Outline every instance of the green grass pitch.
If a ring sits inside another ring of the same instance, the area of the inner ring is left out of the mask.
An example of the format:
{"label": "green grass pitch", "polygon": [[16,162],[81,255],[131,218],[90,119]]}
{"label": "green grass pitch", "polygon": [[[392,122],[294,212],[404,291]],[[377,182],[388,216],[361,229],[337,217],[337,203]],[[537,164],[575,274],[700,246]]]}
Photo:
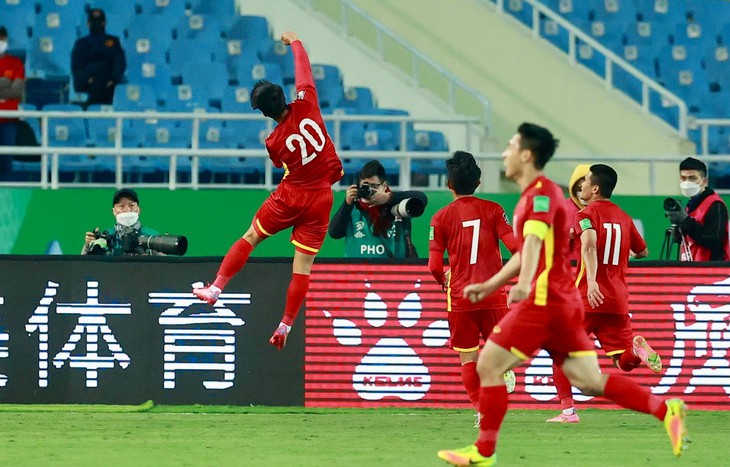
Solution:
{"label": "green grass pitch", "polygon": [[[0,465],[79,466],[89,465],[152,466],[444,466],[435,456],[437,449],[462,447],[476,440],[473,412],[451,410],[368,409],[364,410],[210,406],[154,406],[150,403],[140,406],[32,406],[0,405]],[[529,410],[510,411],[507,415],[498,447],[499,465],[540,466],[640,466],[693,465],[712,466],[729,465],[730,412],[689,411],[688,422],[692,444],[679,460],[674,457],[662,425],[650,416],[623,411],[580,410],[581,423],[577,425],[546,424],[545,420],[556,412]]]}

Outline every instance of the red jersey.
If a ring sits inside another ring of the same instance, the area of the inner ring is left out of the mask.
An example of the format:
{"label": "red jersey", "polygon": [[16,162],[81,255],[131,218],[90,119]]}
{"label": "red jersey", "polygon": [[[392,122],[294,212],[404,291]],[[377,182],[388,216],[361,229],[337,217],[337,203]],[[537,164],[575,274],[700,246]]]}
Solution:
{"label": "red jersey", "polygon": [[595,308],[590,307],[587,298],[587,282],[585,274],[585,265],[581,259],[577,282],[586,312],[614,313],[628,314],[628,292],[625,275],[628,267],[629,251],[641,252],[646,248],[646,244],[636,228],[631,217],[615,204],[609,200],[600,200],[591,203],[577,214],[574,227],[578,241],[584,231],[591,229],[596,232],[597,242],[596,246],[597,260],[597,269],[596,280],[604,297],[603,303]]}
{"label": "red jersey", "polygon": [[[25,79],[25,74],[23,64],[21,60],[11,55],[6,54],[0,57],[0,77],[8,78],[11,82],[18,79]],[[0,110],[17,110],[19,105],[19,100],[15,99],[0,99]],[[0,118],[0,122],[9,121],[13,119]]]}
{"label": "red jersey", "polygon": [[431,220],[429,267],[432,274],[440,284],[444,282],[443,261],[444,250],[449,254],[450,276],[447,293],[447,311],[468,311],[506,305],[506,295],[503,287],[482,301],[474,304],[462,296],[466,285],[484,281],[498,272],[503,265],[499,245],[500,238],[510,251],[516,251],[517,244],[507,217],[504,210],[499,204],[471,196],[464,196],[456,199],[451,203],[438,211]]}
{"label": "red jersey", "polygon": [[565,206],[562,190],[556,183],[541,175],[525,188],[515,209],[513,221],[514,229],[521,251],[525,235],[531,233],[535,227],[539,230],[546,226],[537,270],[533,280],[531,294],[525,302],[540,306],[546,306],[558,303],[577,303],[579,299],[573,280],[569,259],[569,236],[570,222]]}
{"label": "red jersey", "polygon": [[308,56],[300,41],[294,41],[291,45],[295,63],[295,81],[297,92],[297,99],[288,105],[288,113],[267,138],[265,144],[271,160],[277,168],[284,167],[286,171],[282,182],[294,187],[314,189],[319,188],[328,188],[343,177],[342,165],[331,139],[327,132],[319,107],[317,94]]}

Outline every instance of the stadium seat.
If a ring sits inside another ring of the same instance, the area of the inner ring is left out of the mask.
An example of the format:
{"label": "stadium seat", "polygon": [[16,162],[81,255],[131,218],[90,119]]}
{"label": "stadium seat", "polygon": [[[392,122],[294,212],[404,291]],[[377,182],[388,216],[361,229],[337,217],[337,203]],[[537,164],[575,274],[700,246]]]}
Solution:
{"label": "stadium seat", "polygon": [[730,91],[730,47],[723,45],[708,49],[704,57],[704,63],[709,82],[718,89],[724,91]]}
{"label": "stadium seat", "polygon": [[655,0],[653,1],[644,1],[636,2],[637,13],[645,21],[659,22],[671,24],[675,24],[686,20],[687,10],[685,0]]}
{"label": "stadium seat", "polygon": [[130,25],[134,24],[136,19],[137,7],[134,1],[104,0],[90,0],[88,4],[89,9],[99,8],[105,12],[107,27],[111,32],[115,28],[120,30]]}
{"label": "stadium seat", "polygon": [[173,86],[166,99],[163,107],[165,111],[174,112],[190,112],[198,109],[207,110],[209,106],[209,102],[204,90],[192,87],[186,84]]}
{"label": "stadium seat", "polygon": [[208,38],[201,38],[199,39],[179,39],[172,42],[169,51],[169,64],[174,76],[180,77],[183,69],[186,64],[191,61],[200,62],[213,62],[213,50],[218,39]]}
{"label": "stadium seat", "polygon": [[342,78],[339,70],[336,66],[332,65],[312,64],[312,74],[314,78],[321,107],[338,107],[344,96],[344,92],[342,82]]}
{"label": "stadium seat", "polygon": [[293,55],[291,51],[291,47],[285,45],[278,39],[273,41],[268,53],[263,57],[263,61],[276,63],[281,67],[284,84],[293,84],[295,79],[295,69]]}
{"label": "stadium seat", "polygon": [[[188,85],[194,90],[200,93],[207,98],[210,104],[213,105],[212,100],[219,107],[224,96],[224,92],[228,86],[228,74],[225,65],[221,63],[211,62],[200,62],[190,61],[183,66],[182,73],[182,78],[183,84]],[[200,72],[205,69],[205,73]]]}
{"label": "stadium seat", "polygon": [[[384,122],[370,121],[366,123],[366,130],[378,130],[378,145],[381,150],[399,150],[401,143],[401,134],[402,124],[399,122]],[[405,117],[410,116],[408,112],[402,109],[376,108],[367,113],[371,115],[394,116],[401,116]],[[406,132],[412,131],[413,127],[412,121],[405,124]]]}
{"label": "stadium seat", "polygon": [[65,7],[59,8],[42,8],[40,13],[36,15],[35,21],[32,28],[33,36],[46,36],[79,37],[82,16],[79,13],[85,11],[83,7],[76,9]]}
{"label": "stadium seat", "polygon": [[226,127],[230,129],[235,136],[237,143],[237,147],[245,149],[261,149],[265,148],[264,142],[269,132],[266,120],[263,119],[259,120],[235,120],[226,122]]}
{"label": "stadium seat", "polygon": [[167,63],[167,52],[172,42],[172,35],[170,30],[165,30],[158,27],[152,26],[148,22],[136,21],[129,25],[127,37],[122,41],[128,63],[150,62],[153,63]]}
{"label": "stadium seat", "polygon": [[271,36],[267,19],[261,16],[255,16],[246,15],[238,17],[225,31],[224,34],[227,39],[237,39],[247,44],[251,44],[259,59],[266,57],[271,47]]}
{"label": "stadium seat", "polygon": [[152,15],[157,16],[167,16],[174,17],[178,19],[186,15],[186,0],[137,0],[137,2],[141,8],[141,12],[144,16],[148,16]]}
{"label": "stadium seat", "polygon": [[190,40],[199,41],[205,44],[212,43],[221,38],[223,30],[221,26],[215,18],[204,15],[191,15],[180,19],[176,27],[176,38],[178,41],[183,40]]}
{"label": "stadium seat", "polygon": [[239,86],[235,87],[231,86],[227,86],[224,91],[224,95],[221,104],[221,111],[227,113],[252,113],[257,112],[251,108],[250,97],[251,88],[244,86]]}
{"label": "stadium seat", "polygon": [[[231,82],[239,80],[239,73],[243,74],[247,71],[249,72],[259,61],[257,53],[254,46],[245,43],[238,39],[221,39],[214,44],[213,51],[213,61],[217,63],[221,63],[225,65],[228,73],[228,78]],[[238,83],[244,85],[250,85],[248,79],[246,83]]]}
{"label": "stadium seat", "polygon": [[[261,80],[266,80],[283,87],[284,84],[281,70],[278,64],[262,62],[263,63],[258,63],[253,66],[250,71],[250,76],[253,81],[253,84]],[[244,71],[244,75],[239,78],[239,83],[245,83],[248,76]]]}
{"label": "stadium seat", "polygon": [[[200,157],[200,170],[204,173],[210,173],[212,182],[216,182],[222,177],[228,183],[238,180],[243,181],[248,177],[258,182],[262,179],[265,169],[265,158],[237,157]],[[218,148],[233,149],[238,147],[239,138],[233,128],[227,127],[220,122],[213,122],[209,121],[201,126],[199,147],[204,148]]]}
{"label": "stadium seat", "polygon": [[568,49],[569,39],[568,31],[564,28],[560,26],[557,22],[546,18],[541,19],[541,35],[546,40],[567,53]]}
{"label": "stadium seat", "polygon": [[205,15],[214,18],[221,25],[227,25],[232,23],[238,15],[236,9],[236,4],[234,0],[213,1],[207,0],[190,0],[190,5],[191,15]]}
{"label": "stadium seat", "polygon": [[[190,148],[190,133],[181,127],[176,126],[175,122],[171,120],[159,120],[155,123],[146,123],[142,130],[144,134],[143,146],[149,148]],[[166,181],[169,174],[170,156],[141,156],[131,169],[139,174],[143,180],[157,181],[161,180]],[[177,173],[188,179],[190,175],[190,158],[186,156],[176,156]]]}
{"label": "stadium seat", "polygon": [[637,13],[636,8],[632,0],[604,0],[606,1],[596,2],[593,12],[593,17],[594,21],[599,21],[611,24],[623,24],[634,23],[637,18]]}
{"label": "stadium seat", "polygon": [[532,6],[528,3],[521,0],[509,0],[505,2],[505,11],[516,18],[520,21],[526,25],[531,27],[532,23],[532,19],[533,11]]}
{"label": "stadium seat", "polygon": [[123,84],[115,87],[113,103],[115,110],[122,111],[141,111],[157,108],[157,100],[154,90],[148,84]]}
{"label": "stadium seat", "polygon": [[132,64],[128,67],[127,72],[128,81],[137,85],[146,86],[152,89],[158,101],[158,105],[172,96],[174,90],[172,87],[171,72],[168,66],[164,63],[144,62],[137,65]]}
{"label": "stadium seat", "polygon": [[366,87],[349,87],[344,90],[343,100],[340,101],[339,106],[347,108],[352,108],[362,112],[366,112],[372,110],[375,106],[374,100],[371,89]]}
{"label": "stadium seat", "polygon": [[[25,23],[32,23],[32,21],[10,21],[1,23],[6,27],[8,34],[8,46],[7,53],[17,57],[24,61],[31,46],[32,42],[29,35],[30,29],[30,25]],[[0,7],[0,17],[6,17],[2,9]],[[1,6],[5,3],[0,3]]]}
{"label": "stadium seat", "polygon": [[[67,147],[87,147],[87,136],[83,119],[77,118],[51,117],[48,121],[48,146]],[[73,180],[78,180],[82,174],[88,174],[90,180],[93,172],[101,171],[101,166],[99,162],[94,156],[80,155],[59,155],[59,172],[64,175],[73,174]],[[82,112],[81,107],[70,104],[54,104],[43,107],[43,111]]]}
{"label": "stadium seat", "polygon": [[43,78],[62,77],[67,77],[71,75],[70,62],[71,52],[76,36],[70,32],[67,31],[62,33],[46,36],[35,35],[32,40],[32,45],[28,55],[28,61],[26,67],[28,76]]}

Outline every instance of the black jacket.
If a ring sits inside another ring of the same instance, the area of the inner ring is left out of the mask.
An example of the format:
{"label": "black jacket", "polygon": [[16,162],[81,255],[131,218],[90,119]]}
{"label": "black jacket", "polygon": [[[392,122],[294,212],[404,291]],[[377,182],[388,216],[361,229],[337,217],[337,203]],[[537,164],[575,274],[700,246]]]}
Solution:
{"label": "black jacket", "polygon": [[[95,35],[90,35],[77,39],[72,50],[71,64],[74,88],[77,92],[89,93],[89,103],[111,104],[115,85],[122,80],[126,67],[126,58],[118,37],[107,34]],[[114,84],[110,87],[106,87],[110,80]],[[89,78],[93,78],[93,82],[89,83]]]}
{"label": "black jacket", "polygon": [[687,207],[688,216],[682,221],[681,228],[684,233],[693,239],[697,244],[710,250],[712,261],[724,259],[723,243],[723,239],[722,235],[727,235],[728,211],[726,205],[721,202],[715,202],[711,204],[705,216],[703,223],[699,222],[692,217],[694,211],[701,203],[705,198],[715,193],[713,189],[707,188],[700,194],[688,200]]}

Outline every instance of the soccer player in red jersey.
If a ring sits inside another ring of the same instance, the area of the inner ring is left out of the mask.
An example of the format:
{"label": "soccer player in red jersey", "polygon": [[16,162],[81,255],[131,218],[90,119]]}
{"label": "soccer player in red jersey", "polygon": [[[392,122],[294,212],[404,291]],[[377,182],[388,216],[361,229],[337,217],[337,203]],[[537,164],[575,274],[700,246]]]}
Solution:
{"label": "soccer player in red jersey", "polygon": [[266,147],[274,166],[285,169],[284,177],[278,187],[261,206],[255,215],[251,225],[241,239],[234,243],[224,258],[212,285],[202,288],[195,288],[192,292],[201,300],[213,305],[230,279],[243,268],[254,248],[264,240],[282,230],[293,227],[291,241],[295,247],[292,278],[288,288],[285,310],[280,324],[269,342],[280,350],[285,346],[287,336],[303,303],[309,287],[309,275],[315,258],[326,236],[333,199],[331,185],[339,181],[343,175],[341,162],[326,129],[320,110],[310,63],[302,43],[294,32],[284,32],[281,37],[282,43],[291,46],[294,57],[297,99],[287,105],[283,90],[280,86],[267,81],[257,82],[251,93],[251,106],[277,122],[275,129],[266,139]]}
{"label": "soccer player in red jersey", "polygon": [[[626,275],[630,253],[637,258],[648,257],[648,250],[645,242],[635,227],[632,218],[610,200],[618,178],[616,171],[605,164],[593,164],[590,168],[581,185],[580,197],[588,206],[576,214],[573,229],[580,243],[581,259],[577,282],[585,313],[584,324],[586,332],[596,336],[605,354],[611,357],[615,366],[628,373],[643,363],[655,372],[661,371],[661,359],[642,336],[633,336],[629,315],[628,291]],[[558,365],[553,364],[553,378],[563,410],[561,414],[546,421],[549,422],[578,423],[579,418],[575,410],[570,383]]]}
{"label": "soccer player in red jersey", "polygon": [[685,406],[680,399],[662,400],[625,376],[600,373],[596,352],[583,327],[583,310],[578,292],[574,285],[568,259],[569,223],[561,188],[543,175],[543,169],[559,143],[547,129],[530,123],[523,123],[503,153],[506,177],[516,181],[522,189],[522,195],[515,209],[513,225],[520,249],[499,272],[485,282],[467,286],[463,293],[474,302],[480,301],[518,275],[517,283],[509,289],[508,302],[514,304],[509,312],[493,330],[478,359],[477,368],[481,381],[479,406],[481,417],[479,437],[475,443],[462,449],[438,451],[438,457],[456,466],[490,466],[496,463],[495,451],[500,428],[507,411],[508,397],[502,376],[504,372],[517,366],[541,348],[548,350],[552,358],[560,365],[572,384],[576,386],[585,394],[605,397],[624,407],[653,415],[664,422],[675,455],[679,456],[684,448],[686,433],[684,422]]}
{"label": "soccer player in red jersey", "polygon": [[[478,198],[473,195],[480,183],[481,171],[471,153],[457,150],[446,162],[448,185],[455,199],[435,214],[431,221],[429,255],[429,269],[436,281],[446,290],[448,318],[452,348],[459,353],[462,380],[470,400],[477,411],[480,385],[476,367],[481,335],[485,342],[493,328],[508,311],[506,291],[502,287],[476,305],[464,297],[463,290],[466,285],[477,282],[482,282],[498,272],[503,267],[499,244],[500,239],[512,254],[517,250],[517,243],[504,210],[498,203]],[[515,382],[514,372],[510,371],[504,374],[509,393],[513,391]],[[444,250],[448,253],[450,270],[444,273]]]}

